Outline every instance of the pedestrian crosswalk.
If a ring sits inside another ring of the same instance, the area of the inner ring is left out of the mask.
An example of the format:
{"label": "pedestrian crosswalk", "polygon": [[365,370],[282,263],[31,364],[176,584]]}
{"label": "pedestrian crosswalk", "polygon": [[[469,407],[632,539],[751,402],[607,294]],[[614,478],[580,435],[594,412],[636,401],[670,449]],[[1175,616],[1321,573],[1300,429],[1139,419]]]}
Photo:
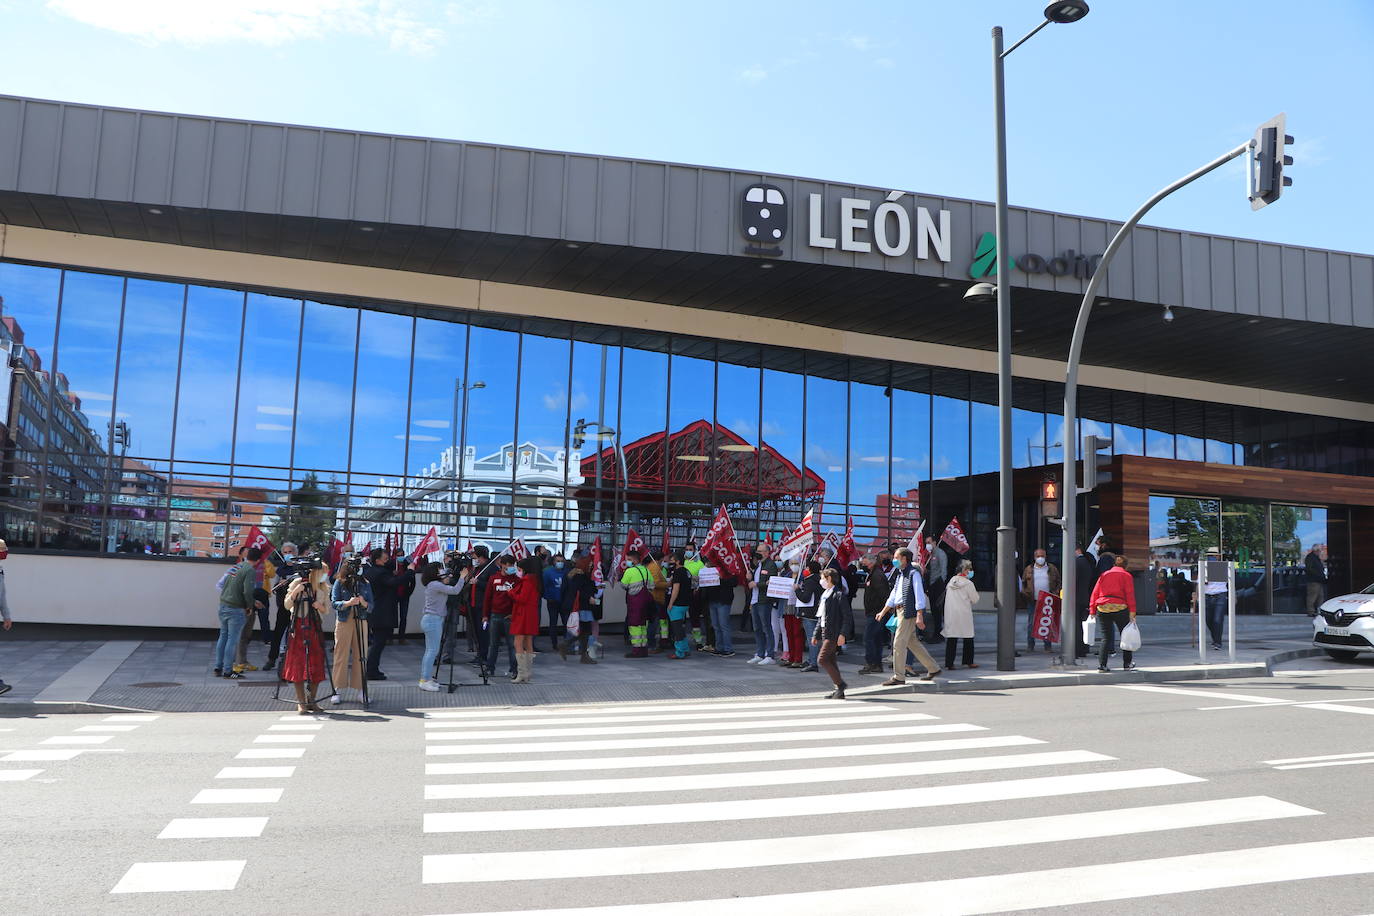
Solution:
{"label": "pedestrian crosswalk", "polygon": [[[789,700],[426,712],[422,882],[426,887],[463,886],[471,891],[435,899],[467,901],[461,909],[436,907],[427,912],[503,913],[507,916],[726,916],[730,914],[871,913],[877,908],[956,914],[990,913],[1374,874],[1374,836],[1329,837],[1303,843],[1311,834],[1283,827],[1321,817],[1323,812],[1288,799],[1228,791],[1203,776],[1011,733],[875,698],[846,703]],[[1075,850],[1082,864],[1056,868],[1060,848]],[[1154,836],[1159,854],[1129,856]]]}

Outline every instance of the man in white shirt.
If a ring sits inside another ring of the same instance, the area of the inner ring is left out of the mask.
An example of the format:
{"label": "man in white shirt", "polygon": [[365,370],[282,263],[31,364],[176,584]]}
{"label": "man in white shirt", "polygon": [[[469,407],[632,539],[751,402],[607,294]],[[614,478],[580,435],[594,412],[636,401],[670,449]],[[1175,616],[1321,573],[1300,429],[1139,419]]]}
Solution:
{"label": "man in white shirt", "polygon": [[878,619],[884,619],[892,613],[901,614],[893,644],[893,676],[882,686],[895,686],[905,684],[906,657],[908,649],[927,670],[922,680],[932,680],[942,672],[918,637],[928,605],[920,573],[913,566],[913,553],[905,548],[897,552],[898,567],[892,590]]}
{"label": "man in white shirt", "polygon": [[[1220,650],[1228,606],[1227,579],[1218,577],[1214,580],[1209,578],[1205,585],[1205,604],[1206,624],[1209,632],[1212,650]],[[1212,562],[1208,560],[1208,576],[1212,575]]]}

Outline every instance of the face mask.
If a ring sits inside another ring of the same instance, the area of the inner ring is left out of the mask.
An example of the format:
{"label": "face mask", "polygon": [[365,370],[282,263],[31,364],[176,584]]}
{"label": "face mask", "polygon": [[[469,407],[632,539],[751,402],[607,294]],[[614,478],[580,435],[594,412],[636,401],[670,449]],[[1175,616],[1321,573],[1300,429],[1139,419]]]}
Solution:
{"label": "face mask", "polygon": [[564,568],[564,561],[556,561],[554,564],[555,568],[560,570]]}
{"label": "face mask", "polygon": [[1047,559],[1044,557],[1036,557],[1035,560],[1035,565],[1040,566],[1046,565]]}
{"label": "face mask", "polygon": [[7,559],[8,555],[8,550],[0,550],[0,560]]}
{"label": "face mask", "polygon": [[517,574],[517,567],[513,566],[508,566],[505,570],[506,574],[513,576]]}
{"label": "face mask", "polygon": [[929,551],[933,551],[934,547],[934,542],[926,542],[926,549]]}
{"label": "face mask", "polygon": [[967,570],[964,575],[969,579],[972,579],[974,576],[974,570]]}

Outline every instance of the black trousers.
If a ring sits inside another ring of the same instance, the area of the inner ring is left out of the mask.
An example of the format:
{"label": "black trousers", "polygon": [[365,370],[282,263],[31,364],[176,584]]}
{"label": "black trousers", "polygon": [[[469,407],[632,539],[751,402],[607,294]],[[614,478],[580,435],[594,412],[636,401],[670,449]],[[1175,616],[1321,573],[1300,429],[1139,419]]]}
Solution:
{"label": "black trousers", "polygon": [[292,615],[284,606],[283,602],[279,600],[277,606],[277,611],[275,619],[275,624],[271,632],[267,661],[269,665],[274,663],[278,658],[284,638],[290,628]]}
{"label": "black trousers", "polygon": [[924,614],[926,626],[921,632],[920,637],[925,643],[938,643],[944,641],[941,631],[943,627],[943,617],[945,580],[941,579],[931,585],[929,589],[928,598],[929,609]]}
{"label": "black trousers", "polygon": [[369,623],[369,647],[367,655],[365,676],[371,677],[380,673],[379,665],[382,653],[390,638],[393,627],[379,627]]}
{"label": "black trousers", "polygon": [[[1101,637],[1101,646],[1099,656],[1099,668],[1107,668],[1109,657],[1115,646],[1115,631],[1122,631],[1130,623],[1130,616],[1128,611],[1104,612],[1099,610],[1096,616]],[[1122,649],[1122,658],[1125,665],[1129,666],[1132,662],[1133,652]]]}
{"label": "black trousers", "polygon": [[[950,637],[945,640],[945,667],[951,669],[954,665],[957,645],[961,639],[956,637]],[[962,638],[963,646],[962,663],[966,668],[974,663],[974,638]]]}

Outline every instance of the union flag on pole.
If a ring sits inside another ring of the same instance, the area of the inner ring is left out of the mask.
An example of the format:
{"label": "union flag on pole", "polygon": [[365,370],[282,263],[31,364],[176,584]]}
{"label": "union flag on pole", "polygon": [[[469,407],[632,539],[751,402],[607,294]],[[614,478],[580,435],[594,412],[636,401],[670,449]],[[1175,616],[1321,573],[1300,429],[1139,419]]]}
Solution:
{"label": "union flag on pole", "polygon": [[253,525],[244,543],[245,548],[259,548],[265,557],[269,555],[277,549],[262,531],[257,527]]}
{"label": "union flag on pole", "polygon": [[832,558],[837,557],[840,540],[840,536],[836,533],[832,531],[826,533],[822,538],[817,546],[817,552],[824,550],[829,552]]}
{"label": "union flag on pole", "polygon": [[661,552],[660,556],[666,558],[671,552],[669,527],[665,524],[663,535]]}
{"label": "union flag on pole", "polygon": [[508,552],[517,560],[521,560],[530,556],[530,552],[522,538],[515,538],[508,547]]}
{"label": "union flag on pole", "polygon": [[642,538],[633,528],[628,528],[626,541],[618,558],[612,577],[618,581],[622,573],[629,567],[628,554],[630,550],[638,551],[642,558],[647,552],[647,546]]}
{"label": "union flag on pole", "polygon": [[858,553],[854,538],[854,524],[852,516],[847,517],[845,534],[840,540],[836,558],[841,568],[845,568],[856,559]]}
{"label": "union flag on pole", "polygon": [[814,542],[813,511],[807,512],[796,529],[785,537],[779,546],[778,554],[781,560],[788,560],[804,552]]}
{"label": "union flag on pole", "polygon": [[726,574],[735,578],[737,582],[742,581],[747,577],[748,565],[738,543],[737,537],[725,506],[722,505],[701,547],[701,557],[719,568]]}
{"label": "union flag on pole", "polygon": [[969,552],[970,545],[956,517],[953,517],[942,534],[941,541],[961,554]]}
{"label": "union flag on pole", "polygon": [[432,526],[429,531],[416,547],[413,555],[417,558],[427,558],[432,554],[441,550],[436,528]]}
{"label": "union flag on pole", "polygon": [[912,553],[920,567],[924,569],[929,558],[929,553],[925,546],[923,532],[925,525],[925,520],[922,520],[915,532],[908,545],[908,548]]}
{"label": "union flag on pole", "polygon": [[602,543],[599,535],[594,540],[590,553],[591,563],[591,575],[593,583],[598,590],[605,587],[605,575],[603,567]]}

